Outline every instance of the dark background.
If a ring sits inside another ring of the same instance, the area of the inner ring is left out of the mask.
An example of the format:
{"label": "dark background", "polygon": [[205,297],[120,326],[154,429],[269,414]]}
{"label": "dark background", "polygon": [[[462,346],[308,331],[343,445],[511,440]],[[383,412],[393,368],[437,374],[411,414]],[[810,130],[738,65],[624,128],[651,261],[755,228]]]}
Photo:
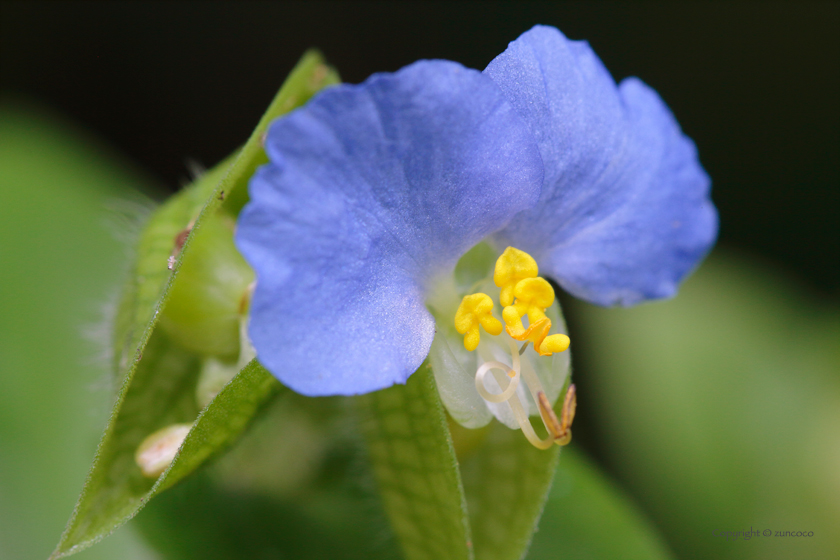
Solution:
{"label": "dark background", "polygon": [[211,166],[245,140],[288,71],[307,47],[318,46],[347,82],[357,82],[378,71],[393,71],[419,58],[447,58],[481,69],[522,32],[538,22],[556,26],[572,39],[587,39],[617,80],[635,74],[657,89],[675,113],[686,133],[698,143],[701,160],[713,179],[713,196],[721,214],[721,242],[766,257],[806,282],[815,292],[836,297],[840,289],[840,235],[837,215],[840,199],[840,10],[838,3],[786,3],[436,2],[189,2],[167,3],[3,2],[0,26],[0,76],[3,92],[38,100],[91,129],[174,191],[187,176],[187,158]]}
{"label": "dark background", "polygon": [[[37,101],[91,130],[172,192],[188,178],[187,159],[211,166],[245,141],[289,70],[308,47],[319,47],[347,82],[359,82],[376,71],[392,71],[421,58],[447,58],[481,69],[523,31],[538,23],[554,25],[571,38],[588,40],[617,80],[635,74],[657,89],[673,110],[686,133],[696,141],[703,164],[713,180],[713,197],[721,216],[720,244],[762,258],[796,279],[817,297],[835,301],[840,293],[840,234],[837,215],[840,204],[840,3],[813,3],[413,2],[239,2],[120,3],[37,2],[3,2],[0,20],[0,83],[2,94]],[[588,429],[586,397],[582,396],[575,437],[598,457],[598,437]],[[580,341],[575,377],[586,395],[586,341]]]}

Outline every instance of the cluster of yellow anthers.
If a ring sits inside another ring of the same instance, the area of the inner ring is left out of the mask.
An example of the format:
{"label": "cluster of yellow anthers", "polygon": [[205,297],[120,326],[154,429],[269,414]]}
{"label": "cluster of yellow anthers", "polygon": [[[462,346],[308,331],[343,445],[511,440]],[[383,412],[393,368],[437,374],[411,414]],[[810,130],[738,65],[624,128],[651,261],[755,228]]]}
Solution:
{"label": "cluster of yellow anthers", "polygon": [[[499,299],[503,309],[502,316],[506,325],[504,329],[512,339],[526,342],[519,350],[513,340],[508,340],[511,353],[511,366],[492,360],[492,356],[478,348],[484,362],[478,369],[475,378],[477,391],[486,401],[495,403],[508,402],[526,438],[536,447],[546,449],[553,444],[566,445],[571,439],[571,428],[576,406],[575,386],[570,385],[565,397],[560,420],[555,414],[530,363],[519,358],[531,343],[539,356],[549,356],[556,352],[564,352],[571,342],[565,334],[548,335],[552,323],[544,312],[554,301],[554,290],[545,279],[538,277],[538,265],[529,254],[509,246],[497,260],[494,272],[494,282],[501,290]],[[493,300],[483,292],[464,296],[455,316],[455,330],[464,335],[464,346],[470,352],[479,347],[481,326],[488,334],[498,336],[503,331],[502,323],[492,316]],[[519,382],[523,377],[537,406],[549,436],[544,439],[539,438],[530,423],[526,410],[516,393]],[[492,393],[486,389],[483,378],[491,371],[503,392]],[[524,328],[522,318],[528,316],[529,326]]]}
{"label": "cluster of yellow anthers", "polygon": [[[550,319],[545,315],[545,311],[554,301],[554,290],[546,280],[538,276],[538,267],[536,262],[529,254],[509,246],[497,260],[494,272],[494,282],[501,290],[499,299],[503,309],[502,316],[506,325],[505,330],[515,340],[530,342],[541,356],[548,356],[555,352],[565,351],[569,345],[569,338],[562,334],[548,335],[551,325]],[[458,332],[465,335],[464,344],[468,351],[476,350],[480,341],[479,325],[490,335],[499,335],[502,331],[502,324],[491,314],[495,303],[488,295],[481,293],[464,296],[455,316],[455,325]],[[527,315],[530,325],[524,329],[522,320]]]}

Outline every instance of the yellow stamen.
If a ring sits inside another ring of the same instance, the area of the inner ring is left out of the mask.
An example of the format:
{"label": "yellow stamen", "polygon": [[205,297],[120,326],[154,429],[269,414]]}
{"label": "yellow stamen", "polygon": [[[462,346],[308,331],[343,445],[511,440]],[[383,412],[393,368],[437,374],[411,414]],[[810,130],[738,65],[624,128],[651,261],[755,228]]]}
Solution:
{"label": "yellow stamen", "polygon": [[483,327],[485,331],[492,335],[500,335],[503,329],[501,322],[491,315],[494,304],[492,300],[488,295],[481,293],[476,293],[464,297],[456,313],[454,322],[457,332],[464,335],[464,346],[469,351],[474,351],[480,341],[480,335],[479,326]]}
{"label": "yellow stamen", "polygon": [[538,353],[543,356],[549,356],[553,354],[565,351],[570,346],[570,340],[568,336],[564,334],[555,334],[553,335],[547,336],[543,339],[538,348]]}
{"label": "yellow stamen", "polygon": [[543,278],[538,277],[521,280],[515,287],[514,292],[516,299],[512,305],[505,306],[503,314],[508,324],[507,317],[513,315],[504,315],[508,308],[511,307],[516,311],[517,318],[528,316],[530,322],[533,323],[545,317],[545,310],[553,304],[555,296],[554,291],[550,284]]}
{"label": "yellow stamen", "polygon": [[[545,314],[545,309],[554,303],[554,291],[550,284],[544,279],[538,277],[521,280],[516,286],[514,292],[516,299],[513,305],[506,306],[503,310],[503,319],[507,325],[506,330],[510,336],[517,340],[528,340],[532,342],[536,351],[543,356],[549,356],[556,352],[565,351],[569,345],[569,339],[566,335],[558,334],[548,336],[551,325],[550,321]],[[526,330],[523,326],[522,319],[526,314],[529,319],[530,325]]]}
{"label": "yellow stamen", "polygon": [[[550,283],[539,277],[536,261],[529,254],[509,246],[497,260],[494,273],[494,283],[501,289],[500,300],[503,307],[502,313],[511,353],[511,366],[494,360],[490,351],[483,346],[479,352],[484,361],[476,371],[475,382],[478,393],[489,403],[507,403],[523,434],[530,443],[540,449],[547,449],[554,445],[566,445],[571,439],[571,425],[574,418],[576,403],[575,387],[571,384],[566,394],[559,420],[553,410],[540,381],[529,361],[520,359],[530,343],[541,357],[568,350],[570,339],[564,334],[548,335],[552,324],[545,312],[554,302],[555,294]],[[465,335],[464,346],[471,351],[478,347],[480,339],[480,326],[493,335],[501,334],[502,324],[492,316],[493,301],[486,294],[478,293],[464,297],[455,316],[455,325],[458,332]],[[527,402],[523,403],[516,391],[523,381],[530,395],[537,404],[540,417],[548,435],[543,439],[537,435],[529,419]],[[493,394],[485,387],[485,376],[491,374],[502,391]],[[519,349],[514,341],[526,341]],[[528,327],[524,327],[523,320],[527,315]]]}
{"label": "yellow stamen", "polygon": [[517,317],[514,326],[508,325],[505,329],[510,336],[516,340],[521,341],[528,341],[532,343],[535,349],[539,352],[543,341],[547,336],[552,322],[546,317],[545,317],[533,323],[526,329],[522,327],[521,320]]}
{"label": "yellow stamen", "polygon": [[529,278],[535,278],[538,274],[538,266],[536,262],[528,253],[509,246],[496,261],[493,279],[496,286],[501,287],[500,302],[503,307],[511,305],[514,300],[514,289],[520,281]]}

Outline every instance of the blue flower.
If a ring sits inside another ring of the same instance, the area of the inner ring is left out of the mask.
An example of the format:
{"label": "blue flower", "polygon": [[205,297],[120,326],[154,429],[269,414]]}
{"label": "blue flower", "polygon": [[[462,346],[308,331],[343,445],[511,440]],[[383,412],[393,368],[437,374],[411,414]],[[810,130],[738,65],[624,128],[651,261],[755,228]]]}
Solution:
{"label": "blue flower", "polygon": [[682,133],[675,119],[658,94],[635,77],[623,80],[617,88],[609,73],[586,42],[568,41],[557,29],[538,25],[510,44],[509,48],[490,63],[484,73],[491,77],[526,121],[538,142],[545,167],[545,177],[539,204],[517,216],[497,237],[500,246],[513,245],[535,256],[543,271],[576,297],[602,305],[630,305],[646,300],[673,296],[681,279],[696,266],[714,242],[717,232],[717,213],[709,197],[710,180],[699,164],[694,143]]}
{"label": "blue flower", "polygon": [[394,74],[377,74],[358,86],[337,86],[322,93],[303,108],[272,124],[264,145],[272,163],[257,171],[250,184],[251,200],[239,217],[236,239],[238,247],[257,272],[257,286],[252,300],[249,333],[261,363],[287,386],[306,395],[358,394],[405,382],[427,356],[435,331],[435,320],[424,304],[432,277],[453,266],[460,256],[474,245],[505,226],[515,214],[536,204],[544,174],[538,148],[525,124],[492,81],[480,73],[446,61],[420,61]]}
{"label": "blue flower", "polygon": [[[556,29],[538,26],[517,39],[481,73],[447,61],[420,61],[392,74],[376,74],[360,85],[342,85],[326,90],[304,107],[272,124],[264,145],[271,162],[257,172],[250,183],[250,201],[239,217],[235,243],[258,274],[252,301],[249,334],[262,364],[287,386],[307,396],[361,394],[406,381],[428,355],[435,335],[434,307],[441,332],[451,332],[452,307],[434,305],[460,257],[484,239],[499,250],[511,244],[534,255],[544,273],[575,295],[599,304],[630,303],[674,294],[677,285],[711,247],[717,231],[716,213],[709,199],[709,180],[697,161],[695,148],[655,92],[634,78],[617,86],[586,43],[568,41]],[[444,398],[449,409],[475,404]],[[459,352],[436,352],[438,364]],[[563,328],[555,310],[553,323]]]}

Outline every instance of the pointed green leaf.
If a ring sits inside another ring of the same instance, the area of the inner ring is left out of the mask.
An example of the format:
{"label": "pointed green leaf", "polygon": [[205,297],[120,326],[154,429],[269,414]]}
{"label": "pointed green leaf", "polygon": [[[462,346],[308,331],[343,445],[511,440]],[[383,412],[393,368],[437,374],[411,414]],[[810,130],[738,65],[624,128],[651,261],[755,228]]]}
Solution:
{"label": "pointed green leaf", "polygon": [[410,377],[406,385],[399,385],[358,398],[371,462],[376,476],[384,506],[407,560],[469,559],[473,558],[469,524],[459,471],[445,415],[431,371],[425,364]]}
{"label": "pointed green leaf", "polygon": [[281,397],[272,401],[230,450],[196,475],[157,497],[138,516],[132,525],[144,535],[160,555],[168,560],[235,560],[259,558],[354,560],[396,560],[402,557],[380,505],[371,469],[365,468],[363,440],[355,436],[355,417],[346,397],[312,399],[287,391]]}
{"label": "pointed green leaf", "polygon": [[241,434],[259,409],[270,397],[285,389],[273,376],[254,359],[233,378],[207,407],[200,414],[176,457],[169,468],[157,481],[153,493],[169,488],[199,467],[205,461],[218,450],[227,447]]}
{"label": "pointed green leaf", "polygon": [[193,356],[177,347],[163,335],[155,333],[147,346],[148,356],[137,369],[126,399],[130,406],[123,406],[112,430],[102,442],[95,464],[108,464],[110,478],[90,476],[84,493],[53,557],[58,558],[77,552],[101,539],[133,516],[157,493],[172,486],[192,472],[214,453],[228,445],[239,436],[260,407],[281,388],[280,384],[254,360],[240,372],[200,414],[172,464],[158,479],[145,478],[133,460],[134,453],[142,440],[160,426],[192,421],[196,413],[192,390],[179,390],[185,385],[191,389],[197,361]]}
{"label": "pointed green leaf", "polygon": [[175,237],[194,220],[217,186],[238,154],[234,154],[200,177],[197,181],[174,196],[152,215],[140,236],[134,268],[124,289],[118,311],[114,328],[115,359],[114,372],[122,378],[127,374],[143,349],[156,323],[157,315],[161,309],[163,295],[169,290],[173,275],[168,266],[168,260],[173,251]]}
{"label": "pointed green leaf", "polygon": [[195,357],[173,345],[166,336],[155,335],[145,348],[144,358],[134,372],[131,385],[124,388],[118,406],[118,413],[113,416],[96,456],[94,466],[68,526],[53,556],[57,558],[83,549],[111,531],[130,517],[140,508],[155,484],[155,480],[144,477],[134,461],[134,455],[140,443],[152,432],[169,424],[193,421],[197,410],[188,387],[195,377],[199,363]]}
{"label": "pointed green leaf", "polygon": [[[90,474],[69,523],[52,557],[59,558],[86,548],[108,534],[136,514],[155,493],[174,484],[239,435],[249,420],[280,385],[257,364],[252,363],[238,374],[197,419],[194,391],[199,359],[177,345],[162,329],[156,329],[169,297],[177,286],[181,265],[211,232],[208,220],[217,215],[223,204],[226,211],[235,213],[247,201],[246,183],[258,165],[266,161],[260,141],[271,120],[305,103],[316,91],[337,81],[337,75],[325,65],[317,52],[306,54],[287,80],[244,147],[165,205],[153,215],[140,240],[135,276],[128,286],[121,302],[116,328],[116,368],[124,380],[109,422],[99,446]],[[190,423],[194,425],[175,460],[157,481],[144,478],[134,461],[134,452],[146,436],[172,423]],[[175,236],[189,226],[193,225],[179,255],[175,259]]]}
{"label": "pointed green leaf", "polygon": [[246,144],[233,167],[220,186],[219,193],[225,194],[217,200],[224,200],[225,209],[233,215],[237,215],[248,199],[247,189],[243,187],[259,165],[267,164],[268,159],[262,147],[262,140],[271,122],[275,119],[305,104],[311,97],[324,88],[340,83],[340,79],[336,70],[325,64],[322,56],[315,50],[306,52],[287,78],[282,87],[270,105]]}
{"label": "pointed green leaf", "polygon": [[540,450],[532,446],[519,430],[512,430],[494,420],[484,431],[484,439],[471,453],[465,452],[461,461],[461,470],[468,503],[475,547],[476,560],[516,560],[524,556],[538,522],[549,491],[560,451],[560,447],[554,446],[548,450]]}
{"label": "pointed green leaf", "polygon": [[[180,267],[181,260],[200,231],[204,217],[215,214],[223,202],[225,210],[235,216],[247,200],[247,182],[258,166],[268,161],[262,146],[262,138],[271,122],[278,117],[302,105],[321,89],[337,83],[339,79],[335,70],[325,65],[320,54],[314,50],[305,54],[286,80],[243,148],[230,156],[201,177],[192,185],[173,197],[153,215],[140,240],[135,273],[126,287],[116,325],[117,371],[124,372],[135,354],[140,353],[154,327]],[[174,238],[194,221],[194,225],[177,260],[170,271],[168,259],[173,254]]]}

